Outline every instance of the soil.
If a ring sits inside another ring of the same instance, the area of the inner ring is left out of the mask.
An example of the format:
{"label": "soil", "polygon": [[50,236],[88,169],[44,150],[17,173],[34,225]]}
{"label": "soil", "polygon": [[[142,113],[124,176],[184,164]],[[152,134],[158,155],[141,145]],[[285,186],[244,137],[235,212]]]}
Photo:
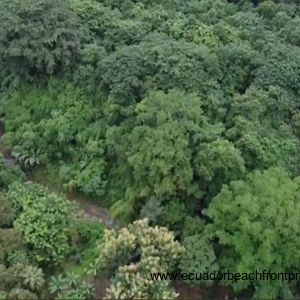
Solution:
{"label": "soil", "polygon": [[72,202],[76,202],[79,207],[79,211],[78,216],[81,218],[91,219],[99,222],[105,225],[109,229],[116,229],[120,227],[120,225],[118,221],[114,219],[108,209],[97,204],[97,200],[87,196],[77,191],[72,191],[66,192],[60,184],[56,184],[48,180],[48,177],[43,170],[41,171],[37,169],[27,174],[27,179],[31,181],[40,183],[47,187],[49,191],[59,194],[63,195],[67,199]]}
{"label": "soil", "polygon": [[[37,171],[38,172],[31,172],[27,174],[27,180],[40,183],[46,186],[52,192],[59,194],[63,194],[69,201],[75,202],[80,206],[79,217],[96,220],[103,224],[110,229],[116,229],[120,227],[120,223],[112,217],[108,209],[104,207],[102,207],[95,203],[94,199],[86,196],[75,191],[67,192],[64,191],[61,185],[52,183],[47,180],[47,175]],[[204,287],[192,287],[186,284],[179,282],[174,282],[173,285],[177,293],[179,293],[179,299],[185,300],[196,299],[202,300],[207,299],[222,299],[227,300],[229,297],[229,292],[228,288],[220,286],[216,286],[208,288]],[[104,299],[106,289],[109,285],[109,281],[105,272],[96,278],[89,278],[89,281],[95,285],[96,291],[96,299]],[[11,163],[12,158],[0,147],[0,153],[3,154],[8,163]],[[1,138],[5,131],[5,127],[4,123],[0,121],[0,145],[1,147]]]}

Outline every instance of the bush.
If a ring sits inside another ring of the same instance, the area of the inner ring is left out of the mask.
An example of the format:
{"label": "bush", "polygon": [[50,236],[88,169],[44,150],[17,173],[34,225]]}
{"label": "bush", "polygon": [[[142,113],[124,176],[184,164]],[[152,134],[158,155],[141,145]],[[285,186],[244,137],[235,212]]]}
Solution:
{"label": "bush", "polygon": [[188,214],[188,211],[184,204],[178,201],[173,201],[169,203],[167,203],[161,216],[160,224],[165,226],[176,233],[181,233],[185,218]]}
{"label": "bush", "polygon": [[30,169],[40,164],[40,155],[41,157],[40,149],[35,150],[31,149],[29,150],[31,151],[24,151],[23,152],[21,148],[19,153],[17,147],[15,147],[14,152],[13,150],[12,155],[17,162],[25,169]]}
{"label": "bush", "polygon": [[150,272],[158,272],[162,271],[159,267],[159,262],[157,257],[149,257],[141,260],[138,264],[134,265],[120,266],[118,272],[111,285],[107,288],[106,293],[105,299],[175,299],[179,294],[175,293],[175,291],[169,287],[169,283],[163,280],[159,281],[152,281],[147,278]]}
{"label": "bush", "polygon": [[1,153],[0,154],[0,189],[2,188],[6,188],[8,185],[17,180],[23,180],[25,176],[24,177],[24,173],[16,166],[12,164],[14,163],[11,161],[5,161],[5,159]]}
{"label": "bush", "polygon": [[15,227],[22,232],[25,241],[32,249],[31,253],[33,257],[37,262],[58,263],[62,261],[68,249],[68,241],[67,232],[69,225],[70,210],[69,205],[64,199],[54,194],[50,194],[47,190],[40,185],[31,183],[22,184],[20,183],[16,183],[10,186],[8,195],[20,208],[20,213],[15,222]]}
{"label": "bush", "polygon": [[32,167],[37,164],[48,165],[55,162],[59,178],[69,189],[76,188],[89,195],[104,196],[107,180],[107,163],[104,156],[106,151],[105,142],[105,127],[101,118],[100,109],[93,107],[87,97],[77,88],[73,84],[52,79],[48,81],[48,85],[43,89],[27,86],[12,93],[3,110],[6,121],[6,132],[4,139],[14,151],[13,152],[23,166]]}
{"label": "bush", "polygon": [[75,219],[72,224],[70,229],[70,233],[72,242],[72,247],[70,251],[70,260],[75,260],[79,265],[80,272],[86,272],[94,262],[98,255],[97,245],[99,240],[101,240],[104,234],[104,226],[97,221],[85,219]]}
{"label": "bush", "polygon": [[7,264],[10,266],[17,264],[28,265],[31,263],[32,263],[29,256],[28,249],[25,248],[27,247],[22,247],[24,248],[21,248],[12,252],[7,253]]}
{"label": "bush", "polygon": [[103,225],[97,221],[86,219],[74,219],[72,227],[79,236],[83,244],[89,243],[93,243],[102,238],[102,237],[104,233],[104,225]]}
{"label": "bush", "polygon": [[144,218],[148,219],[149,222],[154,224],[158,224],[161,219],[161,216],[165,209],[162,205],[161,201],[159,199],[152,197],[145,203],[141,209],[140,214],[140,216],[143,220]]}

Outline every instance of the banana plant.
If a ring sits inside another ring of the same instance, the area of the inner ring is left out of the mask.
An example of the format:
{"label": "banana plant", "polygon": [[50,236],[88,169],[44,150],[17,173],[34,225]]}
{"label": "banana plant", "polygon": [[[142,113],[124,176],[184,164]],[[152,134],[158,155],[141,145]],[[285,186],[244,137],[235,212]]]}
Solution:
{"label": "banana plant", "polygon": [[32,291],[36,291],[40,289],[44,284],[45,282],[44,275],[42,269],[30,265],[25,268],[23,273],[22,276],[24,279],[24,284],[29,287]]}
{"label": "banana plant", "polygon": [[22,149],[18,149],[17,146],[14,151],[12,153],[13,158],[25,169],[30,169],[40,164],[41,149],[38,149],[35,150],[33,149],[22,151]]}

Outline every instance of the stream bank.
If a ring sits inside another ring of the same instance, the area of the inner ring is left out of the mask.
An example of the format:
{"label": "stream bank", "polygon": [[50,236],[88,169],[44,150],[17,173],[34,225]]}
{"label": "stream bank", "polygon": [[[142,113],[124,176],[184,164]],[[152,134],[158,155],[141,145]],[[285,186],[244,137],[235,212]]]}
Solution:
{"label": "stream bank", "polygon": [[[55,183],[50,179],[46,168],[42,168],[40,167],[26,173],[26,180],[39,183],[47,187],[49,191],[63,196],[70,201],[76,203],[80,207],[79,217],[87,219],[91,219],[100,222],[109,229],[116,229],[120,227],[120,223],[112,217],[108,209],[97,204],[96,203],[97,199],[94,199],[76,191],[66,191],[61,184]],[[214,286],[209,288],[205,287],[189,286],[183,282],[177,281],[172,284],[176,291],[180,294],[179,299],[228,299],[229,288],[218,286]],[[90,282],[94,284],[96,289],[96,299],[103,299],[105,296],[105,291],[109,284],[108,278],[104,272],[96,278],[90,278]],[[0,119],[0,152],[4,157],[7,163],[10,164],[15,163],[10,152],[5,149],[4,150],[2,137],[5,132],[5,124]]]}
{"label": "stream bank", "polygon": [[97,199],[87,196],[77,191],[66,191],[61,184],[54,183],[48,178],[47,174],[47,170],[39,168],[34,170],[27,174],[26,178],[31,181],[39,183],[47,187],[49,191],[58,194],[62,195],[71,202],[75,202],[80,208],[79,215],[81,218],[90,219],[101,223],[109,229],[116,229],[120,227],[120,223],[115,219],[112,216],[108,209],[97,204]]}
{"label": "stream bank", "polygon": [[[118,221],[114,219],[108,209],[99,205],[95,203],[95,200],[76,191],[72,191],[66,192],[63,188],[61,184],[55,184],[49,180],[47,174],[47,170],[39,168],[26,173],[26,180],[39,183],[47,187],[49,191],[59,194],[63,195],[67,199],[72,202],[76,202],[79,206],[80,211],[79,216],[86,219],[91,219],[99,222],[106,226],[109,229],[116,229],[120,227],[120,225]],[[11,156],[10,151],[4,150],[2,138],[5,133],[5,123],[0,120],[0,152],[3,156],[7,164],[11,164],[15,162]]]}

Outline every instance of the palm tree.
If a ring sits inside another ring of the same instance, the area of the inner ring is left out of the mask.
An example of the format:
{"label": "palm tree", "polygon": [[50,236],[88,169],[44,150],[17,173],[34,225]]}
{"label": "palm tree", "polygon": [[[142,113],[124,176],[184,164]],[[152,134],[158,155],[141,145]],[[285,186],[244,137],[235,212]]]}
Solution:
{"label": "palm tree", "polygon": [[66,282],[65,278],[63,278],[62,274],[58,274],[60,275],[57,277],[51,277],[51,282],[50,280],[49,287],[50,293],[54,294],[59,293],[65,289],[66,287]]}
{"label": "palm tree", "polygon": [[79,289],[80,293],[84,299],[87,299],[94,294],[95,290],[95,287],[91,284],[87,282],[83,282],[80,287]]}
{"label": "palm tree", "polygon": [[20,275],[23,277],[23,281],[24,285],[28,287],[33,291],[37,291],[43,286],[45,282],[44,275],[42,269],[38,268],[34,266],[28,265],[30,266],[26,266],[22,274]]}
{"label": "palm tree", "polygon": [[69,286],[74,288],[78,287],[78,286],[80,283],[80,277],[79,275],[74,273],[75,272],[68,272],[66,275],[66,281]]}

